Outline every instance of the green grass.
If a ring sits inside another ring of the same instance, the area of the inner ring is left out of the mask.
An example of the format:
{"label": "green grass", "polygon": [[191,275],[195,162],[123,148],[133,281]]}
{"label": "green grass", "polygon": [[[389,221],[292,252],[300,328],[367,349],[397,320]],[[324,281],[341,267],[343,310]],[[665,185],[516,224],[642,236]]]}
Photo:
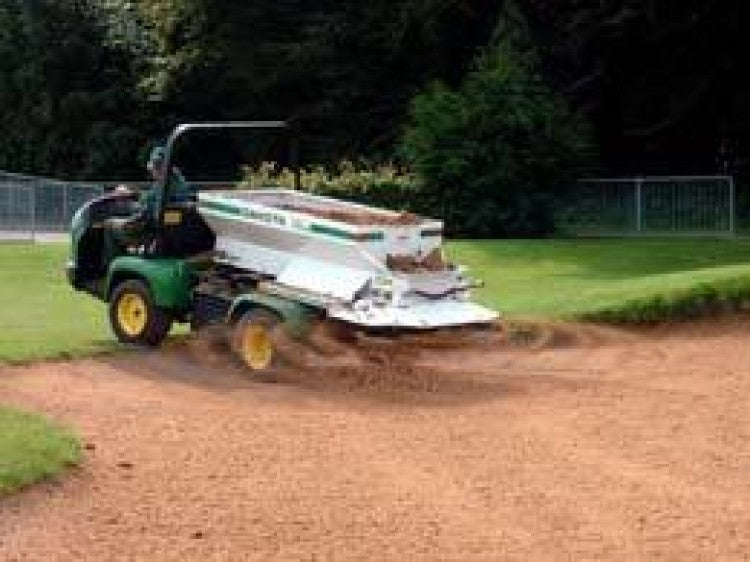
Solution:
{"label": "green grass", "polygon": [[[484,280],[487,286],[476,293],[478,299],[512,317],[577,318],[611,321],[644,321],[676,316],[692,316],[726,304],[733,306],[750,300],[750,240],[665,239],[625,240],[533,240],[457,241],[449,244],[449,252],[454,260],[469,266],[473,275]],[[0,361],[24,361],[55,357],[77,356],[114,349],[114,341],[108,326],[105,306],[89,296],[73,291],[64,278],[64,267],[68,251],[65,244],[36,245],[8,244],[0,247]]]}
{"label": "green grass", "polygon": [[23,244],[0,244],[0,362],[33,360],[47,358],[81,355],[111,348],[111,338],[107,323],[105,306],[94,299],[72,290],[66,281],[64,269],[69,248],[64,244],[35,245]]}
{"label": "green grass", "polygon": [[79,442],[75,436],[62,429],[58,428],[40,416],[16,411],[0,406],[0,496],[19,489],[47,477],[53,476],[65,468],[77,464],[81,454]]}
{"label": "green grass", "polygon": [[583,318],[608,321],[653,320],[672,315],[686,316],[701,309],[700,303],[707,300],[721,300],[725,297],[732,302],[750,297],[750,240],[672,239],[620,239],[612,240],[461,241],[452,243],[449,252],[453,259],[470,267],[474,275],[485,281],[486,287],[476,293],[479,300],[502,311],[507,315],[555,318]]}

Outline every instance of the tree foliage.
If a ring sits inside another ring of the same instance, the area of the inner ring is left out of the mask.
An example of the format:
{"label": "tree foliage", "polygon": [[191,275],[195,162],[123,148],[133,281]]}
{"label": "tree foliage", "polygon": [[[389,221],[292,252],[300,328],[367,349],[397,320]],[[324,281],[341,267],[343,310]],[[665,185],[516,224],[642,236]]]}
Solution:
{"label": "tree foliage", "polygon": [[22,1],[9,0],[0,4],[0,109],[2,117],[2,135],[0,139],[0,169],[83,178],[92,176],[125,177],[132,172],[136,153],[143,139],[135,60],[121,45],[109,42],[106,28],[101,23],[97,12],[87,0],[72,0],[64,2],[49,0]]}
{"label": "tree foliage", "polygon": [[564,100],[549,88],[540,72],[536,50],[525,41],[523,23],[506,21],[500,27],[493,43],[481,54],[457,90],[438,82],[414,99],[411,114],[412,121],[404,139],[404,151],[423,183],[420,192],[458,234],[487,237],[501,234],[536,235],[550,232],[553,228],[551,206],[555,196],[571,183],[572,176],[585,160],[590,144],[587,128],[581,119],[569,110]]}
{"label": "tree foliage", "polygon": [[[511,0],[373,0],[366,2],[269,0],[4,0],[0,5],[0,168],[73,177],[141,177],[144,148],[178,120],[299,117],[305,132],[307,162],[333,162],[367,156],[378,159],[392,158],[414,96],[436,79],[457,92],[479,50],[487,45],[500,19],[513,26],[521,20],[506,17]],[[658,172],[750,173],[750,120],[742,104],[750,95],[744,83],[744,7],[735,0],[530,0],[519,4],[536,52],[535,72],[571,107],[587,116],[600,149],[602,171],[618,174]],[[194,153],[217,157],[215,145],[208,141]]]}
{"label": "tree foliage", "polygon": [[750,119],[742,104],[750,95],[750,90],[743,80],[748,39],[744,27],[747,11],[743,3],[732,0],[583,0],[534,0],[523,5],[544,60],[545,72],[557,89],[586,114],[594,125],[604,168],[617,174],[656,173],[750,173]]}
{"label": "tree foliage", "polygon": [[411,98],[429,79],[439,78],[457,83],[477,49],[488,40],[498,12],[487,18],[487,8],[499,5],[499,0],[376,0],[369,2],[341,2],[329,0],[307,3],[290,0],[229,0],[220,3],[207,0],[152,0],[142,2],[142,9],[153,23],[160,50],[150,82],[163,102],[164,112],[179,118],[187,115],[200,118],[299,118],[307,135],[308,160],[335,161],[345,157],[389,154],[397,138]]}

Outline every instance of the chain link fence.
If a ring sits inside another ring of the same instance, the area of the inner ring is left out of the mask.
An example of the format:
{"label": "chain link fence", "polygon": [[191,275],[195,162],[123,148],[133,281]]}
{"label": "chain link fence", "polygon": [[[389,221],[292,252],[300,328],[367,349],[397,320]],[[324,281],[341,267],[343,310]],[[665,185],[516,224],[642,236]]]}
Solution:
{"label": "chain link fence", "polygon": [[104,193],[111,185],[81,182],[67,182],[47,178],[27,176],[0,172],[0,239],[32,239],[51,233],[66,232],[75,211],[86,202]]}
{"label": "chain link fence", "polygon": [[[750,186],[737,186],[731,176],[682,176],[597,179],[581,180],[556,207],[558,229],[565,236],[691,235],[696,236],[730,236],[738,234],[750,234]],[[51,234],[67,232],[73,215],[81,205],[115,187],[123,182],[72,182],[0,172],[0,240],[25,240],[44,239]],[[202,189],[231,187],[226,183],[201,182],[198,187]],[[151,185],[146,182],[126,182],[133,189],[143,189]]]}
{"label": "chain link fence", "polygon": [[709,236],[732,236],[738,233],[738,219],[745,216],[744,207],[738,208],[738,195],[734,179],[729,176],[671,176],[580,180],[557,208],[557,225],[562,233],[573,236],[617,236],[640,235],[661,236],[676,235]]}
{"label": "chain link fence", "polygon": [[[123,184],[135,190],[148,189],[152,184],[148,182],[74,182],[14,174],[0,171],[0,240],[37,240],[58,239],[68,231],[74,213],[85,203]],[[221,189],[232,188],[227,182],[201,182],[193,184],[200,189]]]}

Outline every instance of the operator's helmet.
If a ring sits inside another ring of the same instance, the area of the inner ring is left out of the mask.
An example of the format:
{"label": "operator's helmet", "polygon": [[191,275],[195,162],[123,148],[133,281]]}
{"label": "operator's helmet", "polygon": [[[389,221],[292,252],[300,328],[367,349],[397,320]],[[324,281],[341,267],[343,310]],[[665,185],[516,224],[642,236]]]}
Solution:
{"label": "operator's helmet", "polygon": [[147,163],[147,167],[148,171],[153,173],[155,170],[159,169],[163,166],[166,156],[166,149],[162,146],[156,146],[151,152],[149,159]]}

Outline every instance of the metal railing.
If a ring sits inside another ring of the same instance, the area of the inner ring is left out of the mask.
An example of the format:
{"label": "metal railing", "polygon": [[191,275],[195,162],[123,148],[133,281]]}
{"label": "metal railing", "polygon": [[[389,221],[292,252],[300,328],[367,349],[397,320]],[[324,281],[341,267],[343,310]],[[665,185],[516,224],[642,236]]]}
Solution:
{"label": "metal railing", "polygon": [[103,193],[108,188],[102,184],[83,182],[68,182],[47,178],[0,172],[0,238],[27,238],[33,240],[38,232],[63,232],[67,230],[74,213],[85,202]]}
{"label": "metal railing", "polygon": [[[35,240],[41,235],[45,237],[50,234],[67,232],[74,214],[84,203],[122,184],[137,190],[148,189],[152,184],[148,182],[124,182],[102,181],[88,182],[66,181],[4,172],[0,172],[0,240]],[[226,188],[231,186],[225,182],[201,182],[197,185],[201,188]]]}
{"label": "metal railing", "polygon": [[[671,176],[665,177],[605,178],[580,180],[556,206],[556,219],[559,232],[572,236],[601,236],[674,235],[727,236],[750,233],[750,186],[736,186],[732,176]],[[69,182],[46,178],[0,172],[0,239],[35,239],[38,233],[63,233],[68,230],[73,214],[84,203],[123,183],[135,189],[149,188],[149,182]],[[226,182],[199,182],[198,188],[231,188]]]}
{"label": "metal railing", "polygon": [[557,225],[561,232],[575,236],[616,236],[639,235],[666,236],[675,235],[716,236],[734,236],[737,232],[737,194],[734,179],[730,176],[658,176],[660,177],[604,178],[580,180],[576,185],[557,205]]}

